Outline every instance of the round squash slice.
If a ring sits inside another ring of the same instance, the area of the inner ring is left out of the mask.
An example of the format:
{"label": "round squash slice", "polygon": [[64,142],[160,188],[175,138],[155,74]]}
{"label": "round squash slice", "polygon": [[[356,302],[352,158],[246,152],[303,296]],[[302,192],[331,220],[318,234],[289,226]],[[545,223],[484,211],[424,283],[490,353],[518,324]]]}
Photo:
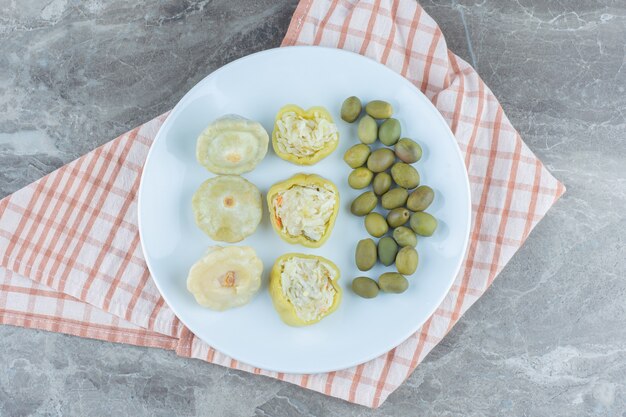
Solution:
{"label": "round squash slice", "polygon": [[224,247],[209,247],[205,255],[191,267],[187,280],[187,287],[201,306],[220,311],[247,304],[260,288],[263,265],[253,249],[246,246],[238,247],[234,246]]}
{"label": "round squash slice", "polygon": [[263,159],[267,152],[269,140],[269,135],[260,123],[235,115],[228,115],[217,119],[206,128],[198,137],[196,148],[196,157],[199,163],[212,172],[218,174],[239,174],[251,171]]}
{"label": "round squash slice", "polygon": [[261,194],[255,185],[241,177],[227,175],[219,176],[206,180],[199,188],[193,196],[192,203],[196,223],[201,230],[214,240],[232,243],[240,241],[254,232],[262,219]]}
{"label": "round squash slice", "polygon": [[269,292],[274,306],[280,317],[287,324],[293,326],[302,326],[314,324],[335,311],[341,302],[342,290],[338,283],[340,272],[338,268],[332,261],[320,256],[296,253],[288,253],[278,258],[273,267],[270,274]]}
{"label": "round squash slice", "polygon": [[313,107],[305,111],[297,105],[286,105],[280,109],[275,119],[274,129],[272,135],[272,144],[275,152],[280,158],[299,165],[312,165],[329,155],[336,149],[339,139],[338,130],[329,112],[323,107]]}

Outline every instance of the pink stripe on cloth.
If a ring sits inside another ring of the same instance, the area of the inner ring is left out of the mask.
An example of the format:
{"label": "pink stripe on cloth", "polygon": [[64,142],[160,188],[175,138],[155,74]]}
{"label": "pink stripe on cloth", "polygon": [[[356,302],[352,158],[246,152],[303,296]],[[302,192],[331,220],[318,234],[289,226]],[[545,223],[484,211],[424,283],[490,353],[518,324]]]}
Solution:
{"label": "pink stripe on cloth", "polygon": [[472,203],[471,241],[460,272],[449,294],[421,329],[395,349],[367,363],[343,371],[312,375],[278,374],[244,365],[211,348],[182,326],[160,296],[148,273],[138,241],[136,196],[141,170],[151,143],[167,115],[160,116],[110,142],[0,201],[0,323],[46,330],[109,341],[175,350],[177,354],[275,378],[368,407],[378,407],[407,377],[489,286],[565,189],[529,150],[505,115],[496,98],[471,67],[447,49],[444,37],[436,24],[414,0],[377,1],[373,0],[302,0],[296,10],[282,45],[322,45],[355,51],[381,62],[410,80],[432,100],[450,126],[463,153],[470,180]]}

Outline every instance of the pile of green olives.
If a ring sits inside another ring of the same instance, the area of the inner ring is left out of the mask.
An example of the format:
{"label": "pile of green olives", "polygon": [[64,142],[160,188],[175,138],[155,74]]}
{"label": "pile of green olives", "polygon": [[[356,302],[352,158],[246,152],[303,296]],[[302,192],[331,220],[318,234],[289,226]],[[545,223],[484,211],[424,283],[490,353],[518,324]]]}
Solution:
{"label": "pile of green olives", "polygon": [[[374,238],[379,238],[378,242],[371,238],[363,239],[358,242],[355,253],[355,263],[360,271],[369,271],[379,262],[385,266],[394,265],[396,271],[383,273],[377,280],[363,276],[355,278],[352,283],[353,292],[364,298],[375,298],[380,291],[391,293],[402,293],[408,288],[409,282],[406,277],[415,273],[419,263],[419,256],[416,248],[419,236],[424,237],[432,236],[437,227],[437,219],[425,211],[433,202],[435,195],[434,190],[426,185],[421,185],[419,171],[412,165],[422,158],[422,147],[413,140],[402,136],[401,121],[393,117],[393,107],[388,101],[374,100],[363,105],[359,97],[353,96],[346,99],[341,106],[341,118],[348,123],[357,123],[357,135],[360,142],[349,148],[344,155],[344,161],[353,169],[348,178],[349,187],[364,191],[353,200],[350,209],[354,215],[364,217],[365,230]],[[375,211],[379,204],[385,213]],[[376,146],[379,141],[381,146]]]}

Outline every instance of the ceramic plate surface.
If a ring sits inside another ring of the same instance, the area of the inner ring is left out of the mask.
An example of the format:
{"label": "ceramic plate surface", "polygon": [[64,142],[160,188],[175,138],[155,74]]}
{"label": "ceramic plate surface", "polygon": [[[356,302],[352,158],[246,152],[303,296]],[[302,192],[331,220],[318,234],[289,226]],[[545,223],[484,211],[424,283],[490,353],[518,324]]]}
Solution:
{"label": "ceramic plate surface", "polygon": [[[269,370],[290,373],[319,373],[351,367],[381,355],[403,342],[423,324],[444,298],[459,270],[468,241],[470,222],[470,196],[466,170],[455,140],[443,118],[425,96],[409,82],[388,68],[363,56],[340,50],[315,47],[287,47],[260,52],[235,61],[213,72],[188,92],[173,110],[155,138],[144,169],[139,195],[139,223],[142,246],[152,276],[168,305],[191,331],[216,349],[244,363]],[[298,166],[278,158],[271,149],[254,171],[244,174],[263,194],[264,210],[262,222],[255,233],[236,245],[251,245],[264,263],[263,285],[250,304],[223,312],[212,311],[198,305],[185,287],[188,269],[214,242],[195,225],[191,202],[192,196],[202,182],[213,176],[195,160],[196,137],[216,117],[234,113],[260,122],[271,135],[275,113],[288,102],[306,108],[319,105],[326,107],[334,118],[340,133],[340,144],[333,154],[312,166]],[[395,117],[401,121],[403,135],[419,142],[423,148],[423,158],[415,164],[423,181],[435,190],[435,199],[428,211],[439,220],[439,227],[432,237],[418,239],[420,262],[417,272],[409,277],[410,288],[400,295],[382,293],[375,299],[361,299],[350,290],[351,279],[358,276],[376,277],[388,269],[380,265],[367,272],[359,272],[354,263],[354,252],[358,240],[368,237],[362,218],[353,216],[349,210],[351,201],[362,192],[348,188],[347,179],[351,169],[341,160],[346,150],[358,142],[356,125],[343,122],[339,115],[343,99],[354,94],[364,102],[381,98],[392,103]],[[267,288],[269,271],[277,257],[288,252],[311,253],[329,258],[340,267],[344,298],[338,310],[315,325],[298,328],[285,326],[274,309]],[[271,185],[301,172],[318,174],[334,182],[340,190],[341,206],[331,238],[320,248],[312,249],[283,242],[271,227],[264,196]]]}

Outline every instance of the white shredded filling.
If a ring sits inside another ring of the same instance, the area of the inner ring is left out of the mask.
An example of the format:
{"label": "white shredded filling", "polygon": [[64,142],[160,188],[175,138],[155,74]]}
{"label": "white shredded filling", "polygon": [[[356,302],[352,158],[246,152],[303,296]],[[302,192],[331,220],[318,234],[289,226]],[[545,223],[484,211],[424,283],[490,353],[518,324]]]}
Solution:
{"label": "white shredded filling", "polygon": [[331,285],[331,280],[335,279],[335,271],[325,263],[315,259],[293,257],[284,261],[282,266],[281,279],[282,291],[287,300],[294,306],[297,316],[304,321],[309,321],[316,320],[326,313],[333,303],[336,292],[335,288]]}
{"label": "white shredded filling", "polygon": [[277,143],[278,147],[281,152],[286,153],[300,157],[310,156],[316,153],[325,147],[329,142],[338,140],[337,128],[335,124],[320,116],[320,113],[313,113],[313,119],[304,118],[293,112],[285,112],[276,123],[278,128]]}
{"label": "white shredded filling", "polygon": [[303,235],[310,240],[317,241],[321,239],[327,229],[327,225],[334,210],[336,201],[335,191],[330,186],[300,185],[295,185],[284,191],[278,193],[273,199],[275,215],[280,220],[282,231],[292,236],[298,236]]}

